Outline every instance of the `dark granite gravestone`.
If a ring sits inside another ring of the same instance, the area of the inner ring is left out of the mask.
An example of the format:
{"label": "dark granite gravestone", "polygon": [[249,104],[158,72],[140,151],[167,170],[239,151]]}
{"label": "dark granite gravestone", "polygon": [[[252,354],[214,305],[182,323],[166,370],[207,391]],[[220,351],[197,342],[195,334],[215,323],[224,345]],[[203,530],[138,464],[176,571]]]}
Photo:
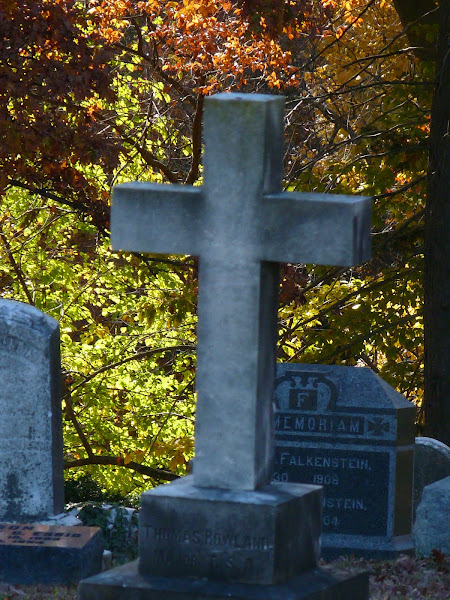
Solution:
{"label": "dark granite gravestone", "polygon": [[0,582],[15,584],[60,584],[69,585],[77,583],[83,578],[101,571],[102,563],[103,540],[101,530],[96,527],[73,527],[1,523],[0,528]]}
{"label": "dark granite gravestone", "polygon": [[81,582],[79,589],[80,600],[148,598],[188,600],[234,598],[294,600],[318,598],[363,600],[368,596],[367,579],[361,576],[337,577],[316,569],[319,543],[321,491],[319,487],[286,483],[271,484],[273,449],[273,405],[279,276],[278,261],[300,261],[350,265],[369,258],[370,199],[364,198],[281,192],[283,145],[283,98],[274,96],[221,94],[205,99],[204,138],[204,185],[200,187],[133,183],[115,187],[112,210],[112,243],[115,248],[142,252],[198,254],[199,258],[196,447],[194,475],[143,493],[140,515],[139,562]]}
{"label": "dark granite gravestone", "polygon": [[63,465],[60,356],[59,345],[59,322],[30,305],[0,298],[0,521],[34,521],[60,513],[64,509],[63,486]]}
{"label": "dark granite gravestone", "polygon": [[285,363],[277,365],[275,429],[275,464],[274,481],[310,483],[324,485],[323,512],[322,556],[329,559],[348,554],[369,557],[391,557],[400,552],[413,552],[414,546],[411,538],[415,407],[400,394],[369,369],[363,368]]}
{"label": "dark granite gravestone", "polygon": [[418,437],[415,441],[414,483],[413,508],[413,514],[415,515],[416,510],[422,498],[422,494],[425,487],[435,482],[450,476],[450,448],[444,443],[432,438],[426,437]]}

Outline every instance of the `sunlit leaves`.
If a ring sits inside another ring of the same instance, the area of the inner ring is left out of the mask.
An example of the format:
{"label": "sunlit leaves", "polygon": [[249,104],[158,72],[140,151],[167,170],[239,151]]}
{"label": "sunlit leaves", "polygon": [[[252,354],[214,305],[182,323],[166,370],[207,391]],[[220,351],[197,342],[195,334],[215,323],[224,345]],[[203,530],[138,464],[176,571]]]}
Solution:
{"label": "sunlit leaves", "polygon": [[[195,305],[186,301],[176,306],[179,328],[165,316],[174,301],[172,295],[180,286],[180,279],[167,269],[158,274],[159,265],[154,272],[133,256],[118,256],[109,252],[107,239],[102,239],[92,224],[80,222],[75,213],[20,192],[10,193],[4,199],[3,230],[22,274],[25,285],[37,307],[60,321],[65,391],[63,407],[64,412],[66,460],[70,462],[87,458],[87,453],[70,417],[69,402],[94,455],[119,457],[126,465],[133,462],[182,473],[192,447],[193,419],[193,398]],[[135,476],[131,470],[93,467],[101,484],[126,494],[142,484],[142,476]],[[2,260],[0,272],[1,296],[27,301],[25,290],[17,278],[7,277],[12,270],[1,247],[0,252]],[[158,453],[152,450],[158,440]],[[151,319],[147,314],[155,307]]]}
{"label": "sunlit leaves", "polygon": [[[421,314],[422,222],[430,98],[430,65],[415,61],[391,2],[273,1],[186,0],[180,1],[90,0],[87,12],[81,2],[40,2],[2,3],[0,56],[3,102],[0,113],[6,134],[0,153],[0,178],[4,191],[0,237],[0,295],[31,302],[60,320],[65,387],[64,403],[66,459],[70,465],[96,457],[112,458],[107,467],[87,466],[105,486],[127,493],[145,480],[131,468],[134,464],[185,474],[193,443],[197,259],[111,253],[108,239],[110,190],[114,184],[135,179],[200,185],[202,176],[201,155],[203,95],[226,90],[286,94],[286,136],[285,185],[287,189],[375,196],[373,219],[373,260],[354,270],[291,264],[282,270],[279,359],[363,366],[373,369],[413,401],[421,400],[423,347]],[[27,37],[17,33],[27,27]]]}

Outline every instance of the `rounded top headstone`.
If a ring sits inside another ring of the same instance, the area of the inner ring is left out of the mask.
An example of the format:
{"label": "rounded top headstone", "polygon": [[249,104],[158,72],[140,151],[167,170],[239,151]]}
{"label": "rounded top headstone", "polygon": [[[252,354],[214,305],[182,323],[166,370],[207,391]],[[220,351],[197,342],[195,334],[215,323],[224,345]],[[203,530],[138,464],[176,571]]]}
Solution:
{"label": "rounded top headstone", "polygon": [[0,456],[0,520],[7,522],[27,522],[47,517],[61,512],[64,508],[63,491],[63,453],[61,407],[61,375],[58,321],[29,304],[0,298]]}
{"label": "rounded top headstone", "polygon": [[0,319],[10,327],[25,327],[32,330],[39,335],[52,334],[54,330],[58,328],[59,324],[57,320],[41,311],[35,307],[29,304],[9,299],[0,299]]}
{"label": "rounded top headstone", "polygon": [[432,438],[426,437],[419,437],[415,439],[414,489],[413,508],[414,514],[422,498],[423,491],[425,487],[437,481],[450,476],[450,448],[444,443]]}

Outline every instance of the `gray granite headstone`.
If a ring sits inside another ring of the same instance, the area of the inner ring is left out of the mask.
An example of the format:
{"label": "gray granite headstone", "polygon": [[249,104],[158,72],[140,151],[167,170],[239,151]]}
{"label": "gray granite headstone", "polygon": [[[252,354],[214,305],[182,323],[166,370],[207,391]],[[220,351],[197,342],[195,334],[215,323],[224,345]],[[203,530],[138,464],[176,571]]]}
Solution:
{"label": "gray granite headstone", "polygon": [[[319,487],[286,483],[271,484],[273,451],[273,415],[272,402],[275,372],[279,271],[278,262],[299,261],[351,265],[369,257],[370,198],[281,192],[284,98],[273,96],[234,94],[220,94],[205,100],[204,135],[204,185],[200,187],[133,183],[115,187],[112,210],[112,247],[140,252],[191,254],[199,256],[196,446],[194,475],[143,493],[140,515],[139,563],[80,583],[80,600],[107,598],[126,589],[128,598],[199,600],[203,598],[234,598],[311,599],[323,591],[330,600],[347,596],[356,600],[367,598],[367,582],[350,577],[331,585],[321,571],[316,571],[319,544],[321,491]],[[295,579],[296,587],[287,594],[286,585]],[[310,576],[315,588],[305,582]]]}
{"label": "gray granite headstone", "polygon": [[422,556],[430,556],[435,549],[444,554],[450,555],[450,475],[429,485],[424,488],[421,501],[417,509],[413,532],[417,555]]}
{"label": "gray granite headstone", "polygon": [[275,431],[275,468],[274,481],[310,483],[324,485],[323,514],[322,555],[327,558],[346,555],[389,557],[401,552],[413,552],[413,542],[411,536],[415,406],[368,368],[285,363],[277,365]]}
{"label": "gray granite headstone", "polygon": [[432,438],[426,437],[418,437],[415,441],[414,483],[413,508],[414,515],[419,504],[422,498],[422,494],[425,487],[450,475],[450,448],[444,443]]}
{"label": "gray granite headstone", "polygon": [[0,299],[0,521],[34,521],[60,513],[64,509],[63,486],[63,459],[62,436],[60,353],[59,346],[59,325],[57,321],[30,305],[10,300]]}

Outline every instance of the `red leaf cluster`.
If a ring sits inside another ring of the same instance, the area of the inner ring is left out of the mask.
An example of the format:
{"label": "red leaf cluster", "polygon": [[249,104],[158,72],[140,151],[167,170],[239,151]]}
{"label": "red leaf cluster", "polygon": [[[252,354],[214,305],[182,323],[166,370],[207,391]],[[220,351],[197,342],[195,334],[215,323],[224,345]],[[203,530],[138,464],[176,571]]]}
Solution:
{"label": "red leaf cluster", "polygon": [[117,162],[117,151],[114,139],[107,139],[102,135],[101,127],[94,117],[93,107],[101,101],[111,101],[115,98],[111,85],[111,68],[109,64],[114,51],[97,35],[86,13],[75,0],[24,0],[17,2],[2,0],[0,4],[0,127],[3,133],[0,148],[0,193],[12,183],[31,189],[44,188],[67,197],[72,195],[79,208],[89,213],[104,213],[103,209],[89,205],[98,202],[80,167],[86,164],[100,162],[106,170],[112,170]]}

